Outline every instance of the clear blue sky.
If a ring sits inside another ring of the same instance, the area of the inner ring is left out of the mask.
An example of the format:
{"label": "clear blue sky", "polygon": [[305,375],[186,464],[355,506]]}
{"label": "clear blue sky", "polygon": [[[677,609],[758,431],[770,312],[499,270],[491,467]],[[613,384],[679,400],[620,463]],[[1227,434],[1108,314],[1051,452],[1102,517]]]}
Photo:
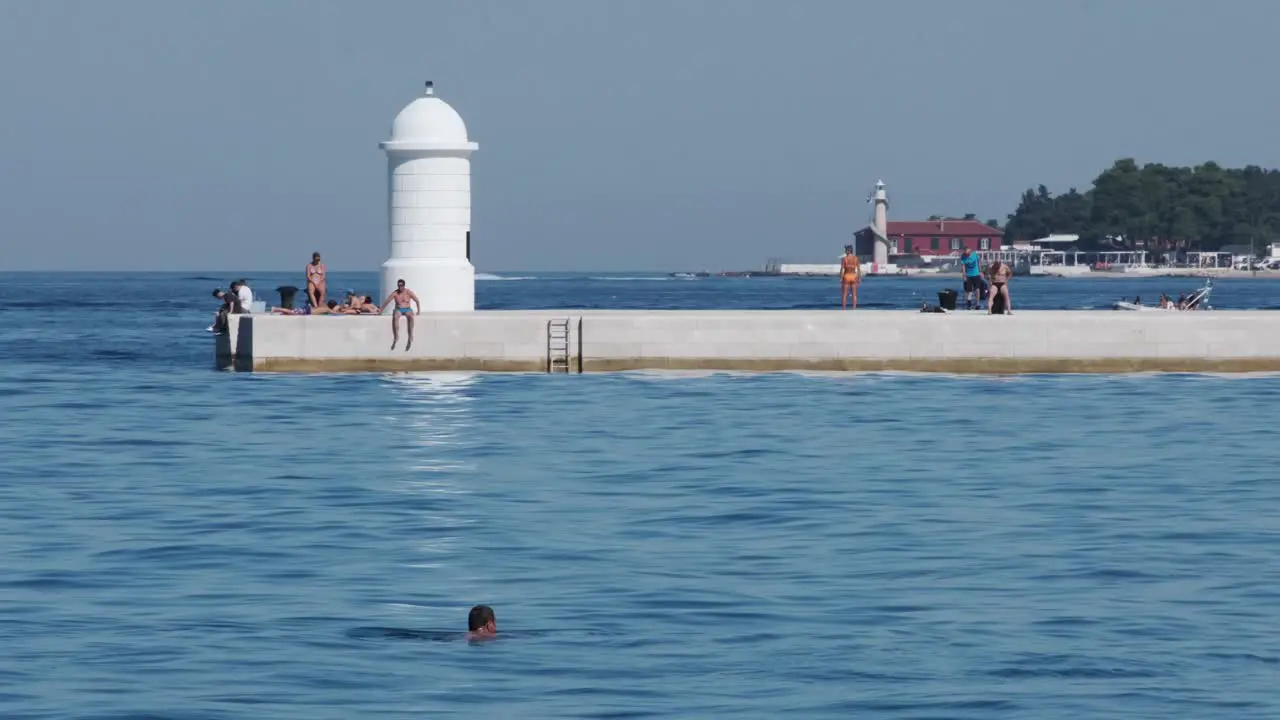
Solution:
{"label": "clear blue sky", "polygon": [[473,158],[473,258],[481,271],[758,268],[767,257],[828,261],[868,217],[865,197],[878,177],[889,185],[891,220],[970,212],[1004,218],[1027,186],[1082,187],[1119,156],[1169,163],[1280,164],[1275,39],[1280,3],[1244,0],[787,0],[527,0],[389,1],[2,0],[0,15],[0,269],[291,269],[318,248],[336,270],[374,270],[386,257],[385,157],[377,147],[400,108],[419,94],[426,78],[463,115],[480,150]]}

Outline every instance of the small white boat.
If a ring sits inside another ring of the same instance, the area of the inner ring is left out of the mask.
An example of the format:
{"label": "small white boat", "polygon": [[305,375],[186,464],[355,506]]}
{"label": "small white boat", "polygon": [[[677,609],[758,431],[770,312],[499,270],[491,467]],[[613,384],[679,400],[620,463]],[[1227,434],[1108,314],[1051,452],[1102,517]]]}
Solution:
{"label": "small white boat", "polygon": [[1113,309],[1117,310],[1134,311],[1158,311],[1160,312],[1179,311],[1175,306],[1163,307],[1156,305],[1152,306],[1137,304],[1127,301],[1118,301],[1113,304]]}
{"label": "small white boat", "polygon": [[1121,300],[1113,304],[1113,309],[1117,310],[1132,311],[1175,312],[1201,310],[1209,309],[1207,301],[1213,287],[1211,278],[1206,278],[1205,285],[1193,292],[1186,298],[1181,307],[1174,304],[1164,307],[1157,305],[1150,306]]}

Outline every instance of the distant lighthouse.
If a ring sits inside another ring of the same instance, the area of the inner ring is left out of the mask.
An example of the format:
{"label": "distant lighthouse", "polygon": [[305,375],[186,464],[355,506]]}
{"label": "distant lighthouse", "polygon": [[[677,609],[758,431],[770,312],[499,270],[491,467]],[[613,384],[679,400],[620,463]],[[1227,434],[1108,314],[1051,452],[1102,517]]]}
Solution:
{"label": "distant lighthouse", "polygon": [[874,205],[873,225],[874,233],[874,250],[873,261],[879,268],[887,265],[889,261],[889,245],[887,233],[887,197],[883,180],[877,180],[873,197]]}
{"label": "distant lighthouse", "polygon": [[472,311],[475,307],[475,270],[470,261],[471,196],[469,156],[479,145],[469,141],[466,127],[460,115],[447,103],[435,96],[433,82],[427,81],[424,94],[408,104],[394,119],[390,139],[379,144],[388,159],[389,258],[381,267],[381,301],[394,289],[399,278],[419,296],[422,312]]}

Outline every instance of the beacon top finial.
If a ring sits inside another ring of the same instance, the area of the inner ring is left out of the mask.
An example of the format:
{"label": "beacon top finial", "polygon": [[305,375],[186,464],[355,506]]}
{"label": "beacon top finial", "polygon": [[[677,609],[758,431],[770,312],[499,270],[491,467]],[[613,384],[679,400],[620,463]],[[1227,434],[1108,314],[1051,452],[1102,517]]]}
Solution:
{"label": "beacon top finial", "polygon": [[433,81],[426,81],[424,93],[405,106],[393,121],[389,142],[383,144],[387,150],[414,149],[424,143],[434,145],[457,145],[463,148],[470,147],[466,125],[456,110],[436,94]]}

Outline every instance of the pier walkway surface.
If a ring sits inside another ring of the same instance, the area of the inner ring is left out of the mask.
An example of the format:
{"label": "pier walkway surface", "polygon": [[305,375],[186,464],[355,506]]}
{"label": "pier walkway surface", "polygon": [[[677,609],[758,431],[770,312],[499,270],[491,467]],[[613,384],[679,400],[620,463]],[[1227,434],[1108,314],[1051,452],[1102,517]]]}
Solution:
{"label": "pier walkway surface", "polygon": [[416,318],[415,343],[405,352],[405,323],[401,320],[399,345],[392,351],[391,316],[329,316],[231,315],[229,333],[217,338],[216,363],[219,368],[264,372],[361,372],[461,370],[535,372],[586,372],[660,369],[758,371],[905,371],[971,373],[1280,372],[1280,311],[1139,312],[1030,310],[1003,317],[978,312],[928,313],[887,310],[757,310],[735,311],[520,310],[422,314]]}

